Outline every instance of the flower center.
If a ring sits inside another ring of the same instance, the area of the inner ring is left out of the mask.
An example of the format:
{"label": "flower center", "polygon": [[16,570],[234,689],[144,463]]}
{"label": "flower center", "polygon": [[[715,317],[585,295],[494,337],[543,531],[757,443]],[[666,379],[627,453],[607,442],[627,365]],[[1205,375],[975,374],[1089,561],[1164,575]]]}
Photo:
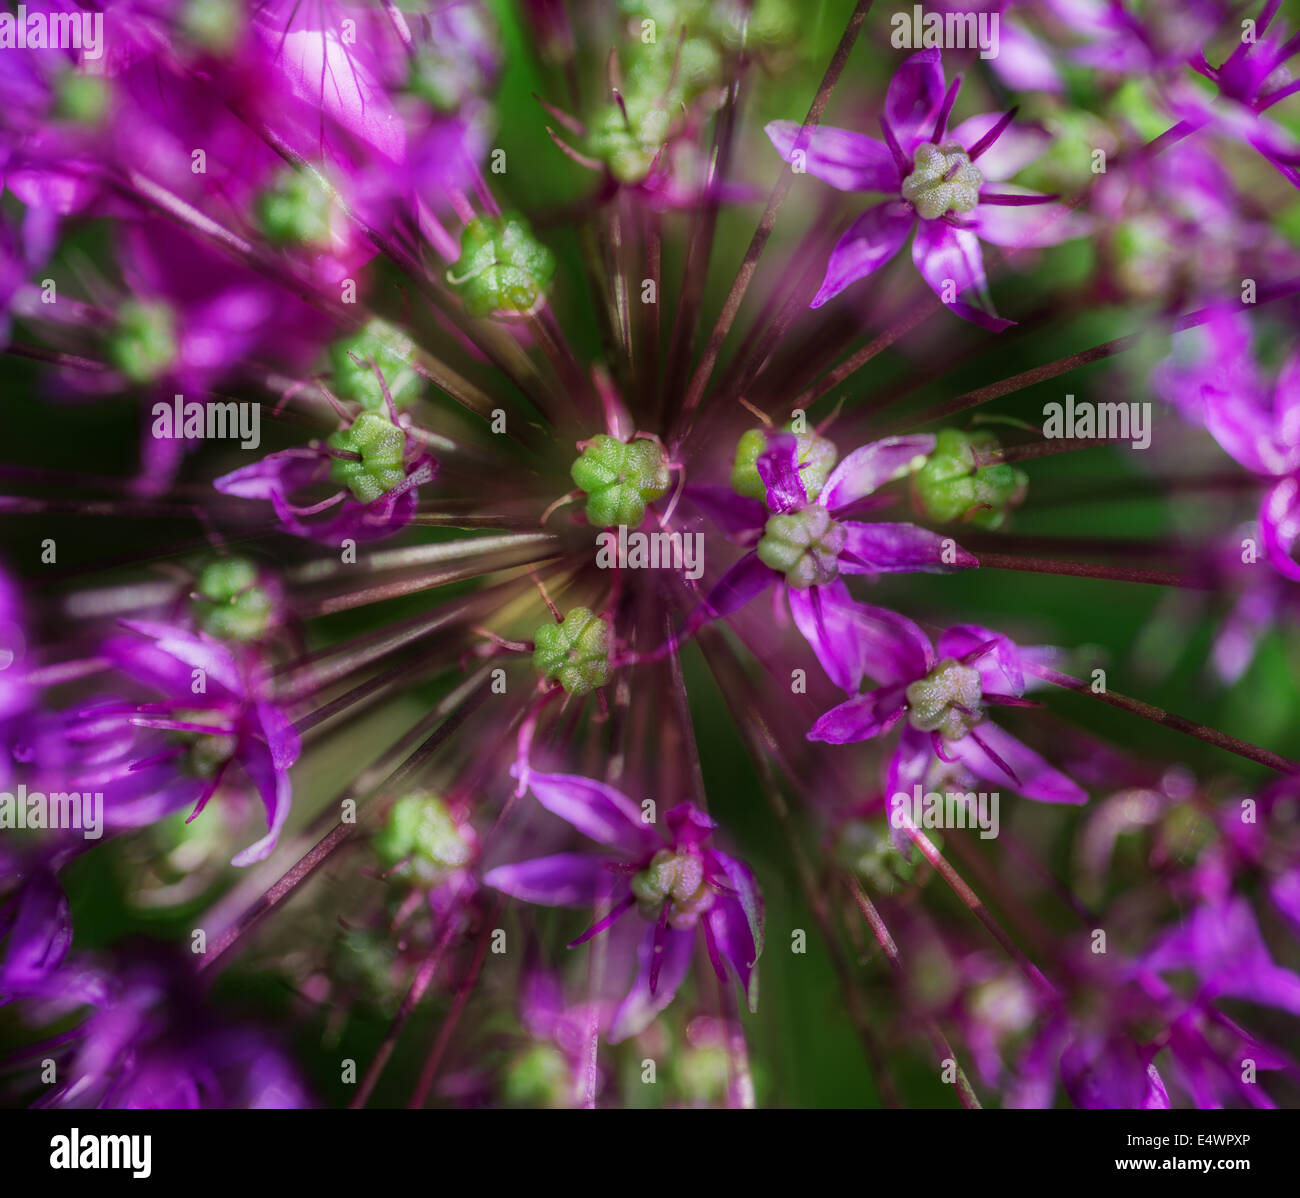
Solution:
{"label": "flower center", "polygon": [[982,687],[980,674],[975,668],[963,665],[950,657],[939,662],[927,676],[912,683],[906,689],[909,722],[918,730],[926,732],[938,731],[948,741],[960,740],[983,719],[981,703]]}
{"label": "flower center", "polygon": [[631,888],[642,914],[648,918],[658,918],[664,900],[672,900],[668,923],[677,928],[693,927],[700,916],[712,906],[715,896],[706,883],[702,860],[694,854],[663,849],[656,853],[647,868],[632,877]]}
{"label": "flower center", "polygon": [[796,512],[774,515],[769,518],[757,547],[758,556],[766,565],[784,574],[789,585],[800,589],[831,583],[838,575],[837,561],[847,539],[847,531],[832,519],[826,509],[815,503]]}
{"label": "flower center", "polygon": [[982,173],[970,160],[964,148],[958,142],[950,142],[940,146],[924,142],[915,152],[913,171],[902,183],[902,196],[913,205],[921,219],[936,219],[950,212],[965,214],[974,211],[979,201],[979,189],[984,180]]}

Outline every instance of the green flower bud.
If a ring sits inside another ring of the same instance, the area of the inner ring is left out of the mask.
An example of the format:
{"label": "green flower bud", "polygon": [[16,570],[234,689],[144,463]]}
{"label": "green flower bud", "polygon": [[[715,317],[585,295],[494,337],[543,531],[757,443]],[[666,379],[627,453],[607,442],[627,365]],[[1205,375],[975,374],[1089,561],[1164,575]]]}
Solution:
{"label": "green flower bud", "polygon": [[583,696],[608,683],[610,638],[608,624],[588,608],[578,607],[568,612],[562,623],[550,622],[540,627],[535,635],[534,667],[546,677],[558,680],[565,691],[571,695]]}
{"label": "green flower bud", "polygon": [[829,583],[838,576],[838,558],[847,538],[847,531],[834,521],[826,510],[817,504],[811,504],[798,512],[770,516],[757,547],[757,555],[768,567],[785,574],[788,585],[801,589]]}
{"label": "green flower bud", "polygon": [[326,440],[331,448],[360,454],[360,460],[335,458],[331,460],[329,476],[332,481],[351,490],[354,496],[364,503],[374,502],[405,480],[405,434],[387,419],[373,412],[362,412],[349,428],[339,430]]}
{"label": "green flower bud", "polygon": [[462,236],[460,258],[447,272],[447,282],[461,294],[467,313],[476,317],[510,314],[531,314],[543,303],[545,288],[555,272],[556,261],[552,252],[533,236],[527,223],[520,216],[511,214],[498,217],[479,217],[470,222]]}
{"label": "green flower bud", "polygon": [[84,74],[74,70],[66,70],[58,77],[55,87],[55,114],[58,118],[83,125],[97,125],[106,113],[109,100],[109,87],[104,77]]}
{"label": "green flower bud", "polygon": [[955,429],[944,429],[938,435],[935,449],[913,477],[913,497],[915,505],[928,518],[938,523],[964,519],[982,528],[995,529],[1002,524],[1009,510],[1022,502],[1029,480],[1024,472],[1009,464],[994,464],[976,468],[976,452],[985,455],[999,447],[995,435],[986,432],[965,433]]}
{"label": "green flower bud", "polygon": [[334,201],[331,193],[319,179],[306,170],[286,169],[279,174],[273,184],[259,193],[253,206],[259,229],[270,243],[282,246],[328,246],[331,241],[331,215]]}
{"label": "green flower bud", "polygon": [[509,1061],[505,1068],[503,1082],[505,1101],[512,1107],[559,1109],[569,1107],[573,1088],[573,1079],[563,1053],[551,1043],[535,1042]]}
{"label": "green flower bud", "polygon": [[[885,822],[854,821],[846,825],[836,841],[835,854],[837,861],[863,878],[874,891],[888,895],[893,894],[913,879],[919,860],[908,861],[893,843]],[[933,839],[935,834],[927,833]]]}
{"label": "green flower bud", "polygon": [[162,377],[175,361],[178,352],[172,310],[164,303],[128,301],[121,304],[116,322],[107,339],[107,353],[113,365],[136,384],[152,383]]}
{"label": "green flower bud", "polygon": [[274,603],[267,589],[258,585],[257,567],[246,558],[227,558],[211,562],[204,567],[197,582],[194,610],[197,623],[207,633],[220,639],[247,642],[257,641],[266,635],[275,619]]}
{"label": "green flower bud", "polygon": [[590,440],[571,468],[572,479],[589,497],[586,509],[587,520],[594,526],[605,528],[625,525],[630,530],[639,526],[644,519],[647,502],[660,498],[670,487],[670,474],[666,456],[661,446],[647,438],[624,442],[606,434],[600,434]]}
{"label": "green flower bud", "polygon": [[420,391],[420,377],[413,368],[416,350],[412,341],[403,331],[375,316],[359,332],[335,341],[329,348],[334,392],[342,398],[360,403],[367,410],[382,412],[386,410],[384,395],[375,367],[380,371],[394,404],[401,407],[414,399]]}
{"label": "green flower bud", "polygon": [[473,858],[476,843],[472,828],[457,822],[444,800],[425,791],[417,791],[398,800],[391,809],[384,826],[374,839],[373,847],[384,868],[390,875],[429,886],[438,884],[451,872],[466,867]]}
{"label": "green flower bud", "polygon": [[946,741],[960,740],[983,719],[981,676],[976,668],[963,665],[950,657],[939,662],[926,677],[911,683],[906,689],[909,722],[915,729],[925,732],[939,731]]}
{"label": "green flower bud", "polygon": [[938,146],[925,142],[916,149],[912,173],[903,181],[901,190],[904,198],[912,203],[920,217],[931,220],[939,218],[949,211],[968,215],[979,203],[979,189],[983,181],[983,174],[970,160],[964,148],[957,141]]}
{"label": "green flower bud", "polygon": [[[816,500],[839,455],[834,443],[813,433],[796,433],[797,457],[801,477],[809,501]],[[757,469],[757,459],[768,448],[768,433],[761,429],[752,429],[743,434],[738,443],[730,480],[733,489],[740,495],[766,501],[766,488]],[[792,432],[792,426],[788,423],[783,431]]]}

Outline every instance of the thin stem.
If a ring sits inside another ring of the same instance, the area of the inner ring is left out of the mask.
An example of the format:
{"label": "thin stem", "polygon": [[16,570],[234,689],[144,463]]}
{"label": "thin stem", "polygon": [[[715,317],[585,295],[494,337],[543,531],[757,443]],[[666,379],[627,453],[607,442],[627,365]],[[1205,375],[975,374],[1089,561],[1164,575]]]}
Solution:
{"label": "thin stem", "polygon": [[1284,774],[1300,774],[1300,763],[1282,757],[1274,753],[1211,728],[1180,717],[1155,706],[1111,690],[1095,691],[1090,684],[1042,665],[1026,661],[1023,666],[1027,671],[1056,685],[1091,697],[1220,748]]}
{"label": "thin stem", "polygon": [[[794,173],[787,163],[769,197],[767,204],[711,334],[700,363],[691,379],[682,407],[682,425],[676,437],[677,444],[684,437],[702,398],[724,342],[734,322],[785,199],[793,183]],[[858,0],[803,123],[805,129],[818,125],[855,43],[873,0]]]}

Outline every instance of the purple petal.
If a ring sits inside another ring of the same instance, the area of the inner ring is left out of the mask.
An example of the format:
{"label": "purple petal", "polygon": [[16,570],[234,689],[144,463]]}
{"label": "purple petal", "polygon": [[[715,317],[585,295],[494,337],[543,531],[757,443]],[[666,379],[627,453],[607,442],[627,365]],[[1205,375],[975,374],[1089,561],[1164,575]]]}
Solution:
{"label": "purple petal", "polygon": [[576,829],[598,843],[619,849],[638,857],[654,847],[660,838],[641,820],[641,810],[630,798],[611,786],[582,776],[531,772],[528,778],[529,787],[542,806],[572,825]]}
{"label": "purple petal", "polygon": [[[912,250],[914,263],[927,283],[956,315],[992,331],[1001,331],[1015,323],[996,316],[989,296],[978,238],[972,231],[954,228],[941,220],[919,222]],[[956,299],[945,300],[945,291],[954,292]]]}
{"label": "purple petal", "polygon": [[[1002,205],[991,203],[981,203],[973,217],[974,231],[981,241],[1015,249],[1047,247],[1088,234],[1090,227],[1086,220],[1061,203],[1047,202],[1030,205]],[[1035,193],[1011,184],[1001,183],[996,185],[998,193],[1015,196],[1031,196]]]}
{"label": "purple petal", "polygon": [[[840,525],[848,535],[838,563],[840,572],[849,574],[911,572],[947,573],[955,570],[978,567],[978,559],[954,543],[951,537],[906,523],[883,523],[863,524],[844,520]],[[945,548],[954,560],[945,562]]]}
{"label": "purple petal", "polygon": [[496,867],[483,876],[483,884],[523,901],[547,906],[590,907],[611,892],[611,886],[616,880],[600,859],[586,854],[564,853]]}
{"label": "purple petal", "polygon": [[[710,855],[715,864],[722,869],[730,886],[736,893],[736,898],[731,905],[738,907],[748,934],[748,943],[743,947],[745,968],[752,967],[762,953],[764,944],[764,902],[753,874],[748,866],[727,854],[714,850]],[[732,945],[740,947],[741,942],[732,934]],[[733,959],[739,973],[742,962]],[[744,984],[748,992],[749,986],[747,979]]]}
{"label": "purple petal", "polygon": [[711,948],[716,951],[715,968],[725,969],[724,963],[729,964],[745,995],[750,1012],[757,1010],[758,990],[758,977],[755,968],[757,953],[750,925],[740,902],[727,895],[718,899],[705,917],[712,943]]}
{"label": "purple petal", "polygon": [[808,498],[799,468],[797,438],[788,432],[769,436],[768,447],[756,460],[756,469],[766,488],[768,509],[773,513],[782,514],[799,510],[808,505]]}
{"label": "purple petal", "polygon": [[1062,1056],[1060,1066],[1062,1082],[1072,1102],[1080,1109],[1143,1109],[1150,1106],[1152,1079],[1148,1072],[1149,1062],[1135,1043],[1122,1035],[1115,1035],[1103,1041],[1091,1036],[1075,1040]]}
{"label": "purple petal", "polygon": [[783,160],[790,164],[797,149],[804,152],[803,166],[806,172],[841,190],[896,192],[901,181],[892,156],[884,144],[863,134],[831,127],[804,128],[792,121],[774,121],[765,126],[765,131]]}
{"label": "purple petal", "polygon": [[258,741],[253,741],[241,750],[239,762],[258,790],[266,810],[268,833],[232,858],[231,864],[240,867],[256,863],[268,857],[276,847],[280,833],[291,808],[292,788],[287,772],[276,768],[269,747]]}
{"label": "purple petal", "polygon": [[890,82],[886,96],[884,114],[902,147],[908,151],[919,141],[928,137],[945,96],[945,83],[940,50],[936,48],[922,50],[912,55],[901,64]]}
{"label": "purple petal", "polygon": [[852,283],[870,274],[898,253],[915,221],[914,211],[910,206],[896,199],[869,209],[851,225],[831,252],[822,286],[810,304],[811,309],[820,307]]}
{"label": "purple petal", "polygon": [[1269,561],[1277,571],[1293,581],[1300,581],[1300,565],[1291,554],[1300,536],[1300,478],[1293,476],[1281,480],[1266,494],[1260,508],[1259,519],[1262,537]]}
{"label": "purple petal", "polygon": [[1021,651],[1007,636],[976,625],[957,625],[949,628],[941,636],[936,647],[939,658],[963,658],[993,641],[991,649],[969,663],[981,673],[982,690],[992,693],[1008,693],[1018,696],[1024,694],[1025,686]]}
{"label": "purple petal", "polygon": [[671,841],[675,847],[699,845],[708,840],[718,825],[715,821],[691,802],[687,801],[676,805],[665,814],[665,822]]}
{"label": "purple petal", "polygon": [[1082,804],[1087,802],[1088,795],[1073,781],[1050,765],[1037,753],[992,722],[986,721],[976,727],[979,739],[1014,772],[1015,777],[1010,776],[990,758],[989,754],[970,734],[949,746],[955,754],[976,776],[1008,788],[1025,797],[1051,803]]}
{"label": "purple petal", "polygon": [[215,682],[233,694],[241,694],[245,689],[235,659],[227,648],[220,643],[161,622],[138,620],[122,620],[124,626],[151,639],[157,650],[193,669],[201,669],[209,682]]}
{"label": "purple petal", "polygon": [[865,675],[882,683],[909,682],[924,675],[933,663],[933,652],[928,638],[915,623],[892,611],[853,600],[842,579],[829,585],[805,589],[790,588],[787,593],[793,619],[833,682],[851,695],[856,694]]}
{"label": "purple petal", "polygon": [[667,929],[664,938],[656,988],[653,995],[650,990],[650,977],[654,962],[655,926],[648,926],[637,947],[638,971],[631,989],[619,1005],[613,1017],[608,1037],[610,1043],[617,1043],[644,1030],[652,1022],[656,1015],[670,1004],[685,977],[690,965],[695,939],[694,930]]}
{"label": "purple petal", "polygon": [[1199,906],[1182,926],[1165,936],[1145,958],[1145,966],[1158,972],[1191,969],[1203,985],[1206,999],[1224,995],[1300,1014],[1300,976],[1274,963],[1247,898],[1237,897],[1219,905]]}
{"label": "purple petal", "polygon": [[710,590],[705,598],[692,614],[686,628],[691,631],[709,620],[720,618],[745,606],[749,601],[775,583],[778,575],[759,559],[756,552],[751,551],[735,562]]}
{"label": "purple petal", "polygon": [[41,981],[59,966],[71,945],[73,930],[68,900],[54,873],[47,869],[38,869],[23,885],[18,898],[17,911],[8,935],[6,952],[0,964],[0,981],[5,992],[12,994]]}
{"label": "purple petal", "polygon": [[929,434],[887,438],[861,447],[846,456],[828,476],[818,502],[832,512],[845,508],[893,480],[905,476],[935,449],[936,438]]}
{"label": "purple petal", "polygon": [[1061,92],[1064,88],[1063,81],[1046,49],[1036,38],[1017,24],[1004,22],[1000,30],[998,53],[990,64],[999,78],[1013,91],[1039,91]]}
{"label": "purple petal", "polygon": [[869,691],[833,708],[819,718],[807,735],[807,739],[834,744],[853,743],[874,738],[890,730],[906,712],[905,687],[899,683]]}

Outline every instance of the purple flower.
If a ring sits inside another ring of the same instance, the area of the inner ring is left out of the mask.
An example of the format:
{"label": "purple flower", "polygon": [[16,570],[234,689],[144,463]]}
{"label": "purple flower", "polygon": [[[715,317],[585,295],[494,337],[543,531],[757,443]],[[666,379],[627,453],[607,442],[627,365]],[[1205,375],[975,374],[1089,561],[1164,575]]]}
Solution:
{"label": "purple flower", "polygon": [[1248,41],[1243,38],[1220,67],[1210,67],[1199,45],[1190,49],[1191,67],[1217,85],[1220,102],[1210,107],[1199,93],[1185,92],[1176,106],[1182,116],[1196,127],[1212,125],[1258,150],[1291,184],[1300,187],[1300,147],[1284,127],[1264,115],[1271,107],[1300,90],[1300,81],[1293,81],[1285,63],[1300,50],[1300,32],[1289,37],[1281,26],[1272,25],[1282,0],[1267,0],[1255,24],[1255,37]]}
{"label": "purple flower", "polygon": [[664,817],[666,832],[644,823],[640,806],[611,786],[578,776],[527,771],[527,783],[541,805],[596,842],[615,851],[613,858],[567,853],[496,867],[483,876],[485,884],[524,901],[551,906],[587,907],[611,901],[611,912],[572,943],[579,944],[608,928],[634,905],[648,925],[640,939],[636,980],[610,1020],[609,1040],[614,1043],[641,1032],[671,1001],[689,969],[698,930],[702,931],[710,959],[719,978],[726,981],[728,964],[754,1010],[757,1000],[756,962],[763,948],[763,903],[751,871],[741,861],[707,845],[717,824],[689,801],[674,806]]}
{"label": "purple flower", "polygon": [[914,572],[941,573],[978,566],[978,560],[946,536],[906,523],[864,523],[843,519],[885,484],[903,476],[935,448],[935,437],[928,434],[888,438],[854,450],[827,474],[835,447],[820,437],[802,440],[791,433],[768,433],[767,448],[755,462],[766,493],[766,502],[713,492],[701,497],[706,508],[734,537],[758,541],[756,548],[736,562],[715,585],[688,622],[687,631],[734,611],[774,584],[783,588],[795,622],[830,677],[840,688],[855,694],[876,649],[875,643],[894,618],[892,613],[854,601],[840,575]]}
{"label": "purple flower", "polygon": [[1024,662],[1038,656],[1040,651],[1023,649],[996,632],[974,625],[953,626],[941,636],[936,649],[918,625],[894,613],[889,623],[882,622],[868,671],[884,685],[847,700],[823,715],[808,733],[808,739],[835,744],[853,743],[883,735],[906,717],[902,734],[889,766],[888,793],[909,793],[923,781],[936,756],[945,763],[958,762],[978,778],[1009,787],[1028,798],[1046,802],[1080,804],[1088,800],[1085,791],[1024,744],[988,720],[984,708],[988,704],[1024,705]]}
{"label": "purple flower", "polygon": [[1300,565],[1291,554],[1300,534],[1300,349],[1293,351],[1271,386],[1259,373],[1250,350],[1249,325],[1241,314],[1218,308],[1206,326],[1200,352],[1188,363],[1171,356],[1153,374],[1153,386],[1187,418],[1201,421],[1223,449],[1253,473],[1275,480],[1261,501],[1258,517],[1262,541],[1271,565],[1289,580],[1300,581]]}
{"label": "purple flower", "polygon": [[961,78],[946,89],[939,49],[914,53],[899,68],[889,86],[880,122],[885,142],[848,130],[825,127],[806,128],[789,121],[772,122],[765,129],[781,157],[841,190],[885,192],[892,197],[859,216],[832,251],[822,285],[811,304],[814,309],[893,258],[914,228],[913,260],[929,287],[959,316],[996,332],[1014,323],[996,316],[988,291],[979,241],[1019,248],[1049,246],[1083,233],[1083,228],[1065,206],[1007,183],[986,189],[986,182],[1007,179],[1036,158],[1045,147],[1045,136],[1009,128],[1011,115],[985,114],[969,118],[949,133],[948,122]]}
{"label": "purple flower", "polygon": [[[128,825],[150,822],[193,800],[195,818],[226,780],[241,772],[258,794],[266,810],[267,834],[231,859],[239,867],[265,859],[274,849],[290,808],[292,793],[289,771],[300,753],[300,740],[289,718],[270,696],[266,673],[250,648],[239,653],[207,636],[153,621],[123,621],[126,627],[148,639],[112,638],[103,650],[126,676],[165,696],[161,702],[139,705],[110,702],[82,709],[68,722],[68,739],[94,740],[95,752],[88,754],[81,790],[92,780],[106,787],[106,817]],[[161,745],[132,739],[141,728],[170,733]],[[107,740],[117,749],[114,755],[103,745]]]}
{"label": "purple flower", "polygon": [[[438,467],[436,459],[421,450],[417,443],[408,438],[406,446],[405,479],[380,496],[366,503],[345,489],[337,489],[327,498],[311,504],[295,503],[291,497],[328,482],[333,458],[325,448],[293,448],[272,453],[260,461],[217,478],[212,484],[219,492],[252,500],[269,500],[285,529],[296,535],[335,545],[347,537],[359,542],[385,538],[405,527],[415,515],[418,500],[417,487],[436,478]],[[324,520],[307,519],[334,508]]]}
{"label": "purple flower", "polygon": [[1188,970],[1199,982],[1197,1000],[1208,1003],[1224,996],[1262,1004],[1300,1015],[1300,975],[1277,965],[1272,959],[1247,898],[1235,897],[1220,903],[1202,905],[1192,912],[1182,925],[1163,936],[1142,958],[1141,967],[1159,974]]}
{"label": "purple flower", "polygon": [[[304,1084],[273,1040],[257,1028],[215,1021],[199,992],[195,976],[176,961],[153,954],[121,963],[91,1003],[88,1015],[49,1050],[58,1062],[58,1083],[34,1105],[59,1109],[197,1109],[201,1108],[284,1109],[311,1106]],[[36,1003],[30,1017],[54,1014],[52,1003]]]}

